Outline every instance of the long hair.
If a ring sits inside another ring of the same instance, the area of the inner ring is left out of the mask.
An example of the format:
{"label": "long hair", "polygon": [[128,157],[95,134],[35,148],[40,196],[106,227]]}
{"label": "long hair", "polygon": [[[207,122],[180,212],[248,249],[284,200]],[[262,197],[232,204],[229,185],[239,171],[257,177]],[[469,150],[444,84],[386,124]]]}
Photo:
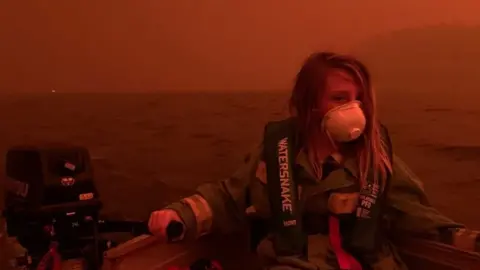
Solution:
{"label": "long hair", "polygon": [[388,148],[387,143],[382,139],[381,126],[377,118],[376,102],[374,90],[371,83],[371,78],[366,66],[354,57],[327,52],[315,53],[308,58],[297,75],[294,87],[289,102],[289,109],[291,114],[297,118],[299,138],[302,144],[306,144],[312,140],[313,132],[318,126],[318,120],[313,116],[313,112],[317,105],[317,101],[325,94],[326,84],[326,78],[330,70],[335,69],[339,69],[349,74],[357,85],[359,90],[359,95],[358,99],[362,102],[362,109],[367,120],[365,130],[355,150],[360,181],[361,186],[366,185],[369,172],[372,168],[374,182],[384,188],[387,177],[392,171],[392,164],[388,154]]}

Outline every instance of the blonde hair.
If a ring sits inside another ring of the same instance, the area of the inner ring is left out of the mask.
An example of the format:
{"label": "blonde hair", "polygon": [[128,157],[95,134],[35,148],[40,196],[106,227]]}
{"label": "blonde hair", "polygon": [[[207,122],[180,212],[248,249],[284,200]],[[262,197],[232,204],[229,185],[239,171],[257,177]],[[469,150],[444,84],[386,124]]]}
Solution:
{"label": "blonde hair", "polygon": [[389,156],[389,145],[382,137],[382,128],[377,117],[377,113],[375,93],[372,85],[370,75],[366,67],[358,60],[352,56],[336,54],[329,52],[322,52],[311,55],[305,62],[297,76],[294,88],[289,103],[291,113],[297,117],[299,122],[299,132],[301,141],[309,141],[308,137],[315,125],[311,114],[316,105],[317,98],[324,93],[327,74],[331,69],[340,69],[351,75],[360,90],[359,100],[362,102],[362,106],[367,122],[366,127],[361,140],[356,148],[357,162],[360,184],[363,186],[367,184],[369,173],[373,173],[373,183],[379,185],[384,189],[388,175],[392,173],[392,163]]}

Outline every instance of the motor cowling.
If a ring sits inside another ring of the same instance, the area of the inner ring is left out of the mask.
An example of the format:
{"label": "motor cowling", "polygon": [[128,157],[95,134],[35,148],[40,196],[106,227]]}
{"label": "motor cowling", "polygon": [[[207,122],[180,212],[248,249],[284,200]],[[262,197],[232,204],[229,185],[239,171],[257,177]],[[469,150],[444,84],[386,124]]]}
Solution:
{"label": "motor cowling", "polygon": [[84,147],[60,145],[50,145],[34,146],[24,145],[10,148],[6,155],[6,183],[5,208],[8,209],[38,211],[48,206],[72,203],[98,198],[98,194],[93,181],[93,170],[88,150]]}
{"label": "motor cowling", "polygon": [[93,170],[89,153],[86,148],[77,146],[61,144],[48,145],[21,145],[12,147],[7,151],[5,169],[6,176],[5,183],[5,209],[3,215],[6,221],[6,232],[9,237],[15,237],[22,246],[26,248],[35,261],[48,251],[52,241],[60,242],[60,252],[65,259],[77,257],[84,253],[84,246],[93,241],[91,236],[96,235],[95,228],[101,207],[98,193],[94,183]]}

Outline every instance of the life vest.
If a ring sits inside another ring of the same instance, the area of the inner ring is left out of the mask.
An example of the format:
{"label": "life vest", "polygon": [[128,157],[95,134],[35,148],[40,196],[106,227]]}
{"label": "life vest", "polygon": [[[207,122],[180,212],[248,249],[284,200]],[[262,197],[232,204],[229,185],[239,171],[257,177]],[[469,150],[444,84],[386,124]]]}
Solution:
{"label": "life vest", "polygon": [[[271,222],[274,248],[276,253],[281,256],[298,256],[308,260],[307,239],[308,235],[303,228],[302,221],[302,210],[299,205],[296,175],[295,159],[300,150],[296,138],[295,118],[268,123],[265,128],[263,141],[264,145],[263,158],[266,164],[267,180],[267,186],[272,217]],[[336,253],[338,263],[341,269],[361,269],[360,265],[349,252],[345,252],[344,246],[347,245],[349,250],[358,257],[367,257],[376,250],[379,230],[379,222],[381,218],[381,211],[388,187],[384,187],[384,192],[378,187],[373,186],[373,179],[371,171],[367,179],[368,184],[360,189],[360,198],[355,219],[349,236],[348,243],[344,243],[340,231],[340,220],[334,215],[329,216],[329,236],[332,249]],[[391,144],[387,132],[383,130],[385,141],[389,147],[389,153],[391,159]],[[387,186],[390,177],[388,175]]]}

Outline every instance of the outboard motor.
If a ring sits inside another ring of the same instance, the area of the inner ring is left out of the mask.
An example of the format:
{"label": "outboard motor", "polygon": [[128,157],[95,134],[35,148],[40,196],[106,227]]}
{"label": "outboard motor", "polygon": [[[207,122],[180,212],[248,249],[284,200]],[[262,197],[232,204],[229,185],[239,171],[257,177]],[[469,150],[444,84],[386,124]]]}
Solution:
{"label": "outboard motor", "polygon": [[[101,236],[101,233],[126,232],[134,235],[149,234],[146,221],[107,220],[98,218],[102,205],[94,183],[93,170],[88,150],[83,147],[64,145],[44,145],[42,146],[17,146],[9,149],[6,156],[5,207],[3,214],[6,229],[2,230],[3,222],[0,223],[0,249],[8,258],[7,269],[59,270],[63,269],[94,270],[100,269],[104,251],[115,246],[113,242]],[[189,269],[222,269],[217,262],[203,259],[194,263]],[[183,224],[174,222],[167,227],[168,236],[173,239],[183,234]],[[0,269],[4,269],[3,259],[0,255]]]}
{"label": "outboard motor", "polygon": [[18,146],[10,148],[6,154],[5,205],[4,215],[6,223],[6,232],[10,240],[13,236],[29,253],[16,260],[17,266],[24,265],[28,267],[36,266],[48,254],[54,247],[64,261],[70,258],[87,258],[91,269],[97,269],[100,264],[100,254],[98,232],[98,219],[101,203],[93,181],[93,171],[88,150],[82,147],[59,145],[47,145],[43,146]]}

